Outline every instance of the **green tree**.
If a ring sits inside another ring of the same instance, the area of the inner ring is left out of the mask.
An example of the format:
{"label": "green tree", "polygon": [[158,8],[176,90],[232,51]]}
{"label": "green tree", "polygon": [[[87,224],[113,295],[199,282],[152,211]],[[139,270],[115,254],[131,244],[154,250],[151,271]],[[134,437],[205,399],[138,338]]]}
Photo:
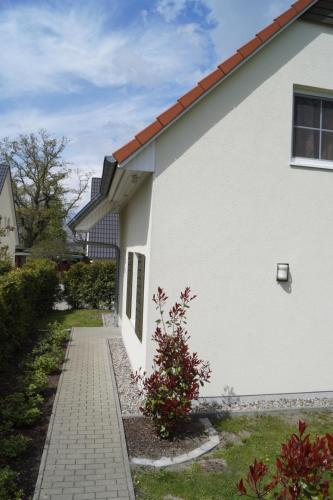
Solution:
{"label": "green tree", "polygon": [[[63,157],[64,150],[69,141],[66,137],[58,138],[52,136],[45,130],[41,130],[36,134],[22,134],[13,140],[7,137],[0,141],[0,161],[9,165],[12,170],[14,198],[21,240],[26,247],[30,248],[41,241],[66,241],[66,233],[64,229],[64,222],[70,211],[74,209],[88,185],[89,175],[81,173],[77,170],[73,172]],[[77,187],[68,187],[68,179],[74,172],[77,178]]]}
{"label": "green tree", "polygon": [[3,244],[1,240],[1,238],[7,236],[10,231],[14,230],[14,228],[12,227],[7,226],[5,227],[2,223],[2,218],[0,214],[0,275],[3,274],[8,271],[11,270],[12,266],[11,259],[8,250],[8,246]]}

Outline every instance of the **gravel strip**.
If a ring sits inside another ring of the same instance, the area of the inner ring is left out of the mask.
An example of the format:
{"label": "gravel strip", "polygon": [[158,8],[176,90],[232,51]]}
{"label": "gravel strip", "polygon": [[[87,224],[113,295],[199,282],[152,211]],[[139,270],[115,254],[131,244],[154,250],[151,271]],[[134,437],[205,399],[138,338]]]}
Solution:
{"label": "gravel strip", "polygon": [[132,371],[128,356],[122,340],[121,338],[113,338],[109,340],[111,348],[111,353],[113,365],[115,373],[119,397],[122,411],[122,415],[136,415],[140,413],[139,407],[142,403],[143,399],[140,395],[137,385],[135,383],[131,383],[131,375]]}
{"label": "gravel strip", "polygon": [[318,409],[333,408],[333,398],[320,398],[302,399],[298,398],[292,399],[281,398],[276,400],[239,401],[220,403],[208,402],[210,403],[200,402],[194,407],[194,412],[203,413],[228,412],[237,411],[237,412],[244,411],[261,411],[274,410],[295,409],[318,408]]}
{"label": "gravel strip", "polygon": [[[222,400],[205,402],[204,400],[200,400],[198,404],[194,404],[193,413],[205,413],[209,414],[214,413],[232,412],[265,411],[275,410],[317,408],[322,409],[329,408],[333,409],[333,398],[324,397],[320,398],[319,397],[303,399],[301,398],[281,398],[274,400],[255,400],[247,401],[238,399],[236,395],[230,400]],[[131,367],[125,347],[121,338],[110,338],[111,352],[116,378],[121,407],[123,415],[128,416],[140,414],[139,406],[143,404],[143,398],[140,394],[136,384],[132,384],[130,376],[132,372]]]}

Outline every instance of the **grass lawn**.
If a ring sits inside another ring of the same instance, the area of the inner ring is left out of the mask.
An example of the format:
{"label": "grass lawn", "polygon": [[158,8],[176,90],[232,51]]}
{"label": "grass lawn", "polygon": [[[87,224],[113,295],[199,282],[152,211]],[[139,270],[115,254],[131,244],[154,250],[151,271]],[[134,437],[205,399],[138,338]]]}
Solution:
{"label": "grass lawn", "polygon": [[218,421],[215,425],[217,430],[230,432],[236,434],[242,431],[247,431],[250,435],[242,439],[243,445],[230,445],[212,452],[211,457],[222,458],[227,462],[228,468],[226,472],[220,473],[204,472],[196,462],[186,470],[172,471],[166,470],[141,472],[134,474],[134,482],[139,498],[146,500],[162,500],[164,496],[170,495],[188,500],[227,500],[240,498],[236,490],[236,484],[242,476],[246,474],[249,466],[255,458],[264,461],[273,467],[282,442],[286,440],[292,432],[296,432],[298,420],[303,419],[308,425],[308,430],[312,435],[333,432],[333,412],[319,411],[315,412],[301,413],[297,415],[276,416],[240,417],[230,418]]}
{"label": "grass lawn", "polygon": [[67,310],[61,311],[56,310],[52,312],[45,319],[44,317],[41,327],[45,327],[48,323],[56,321],[60,323],[64,328],[79,327],[95,327],[102,326],[102,319],[101,315],[103,311],[99,310]]}

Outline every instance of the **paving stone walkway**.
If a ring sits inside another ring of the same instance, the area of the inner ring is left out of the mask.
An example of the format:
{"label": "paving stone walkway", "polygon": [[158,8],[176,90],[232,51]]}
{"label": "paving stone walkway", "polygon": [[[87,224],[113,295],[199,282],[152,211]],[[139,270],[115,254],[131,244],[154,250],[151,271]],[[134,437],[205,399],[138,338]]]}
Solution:
{"label": "paving stone walkway", "polygon": [[99,327],[101,328],[75,328],[67,353],[67,359],[59,383],[35,491],[34,500],[63,500],[122,499],[133,500],[134,496],[118,400],[115,390],[115,382],[107,339],[118,334],[116,329]]}

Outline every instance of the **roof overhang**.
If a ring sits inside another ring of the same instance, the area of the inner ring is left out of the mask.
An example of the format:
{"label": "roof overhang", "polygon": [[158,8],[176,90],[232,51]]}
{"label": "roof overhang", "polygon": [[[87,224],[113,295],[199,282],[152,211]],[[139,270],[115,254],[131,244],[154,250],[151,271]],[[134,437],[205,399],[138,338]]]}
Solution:
{"label": "roof overhang", "polygon": [[119,165],[113,157],[108,157],[104,158],[103,173],[100,188],[100,193],[83,208],[68,224],[69,228],[74,232],[88,232],[107,214],[111,212],[118,213],[125,206],[144,180],[155,170],[155,144],[153,143],[142,151],[136,158],[124,165]]}

